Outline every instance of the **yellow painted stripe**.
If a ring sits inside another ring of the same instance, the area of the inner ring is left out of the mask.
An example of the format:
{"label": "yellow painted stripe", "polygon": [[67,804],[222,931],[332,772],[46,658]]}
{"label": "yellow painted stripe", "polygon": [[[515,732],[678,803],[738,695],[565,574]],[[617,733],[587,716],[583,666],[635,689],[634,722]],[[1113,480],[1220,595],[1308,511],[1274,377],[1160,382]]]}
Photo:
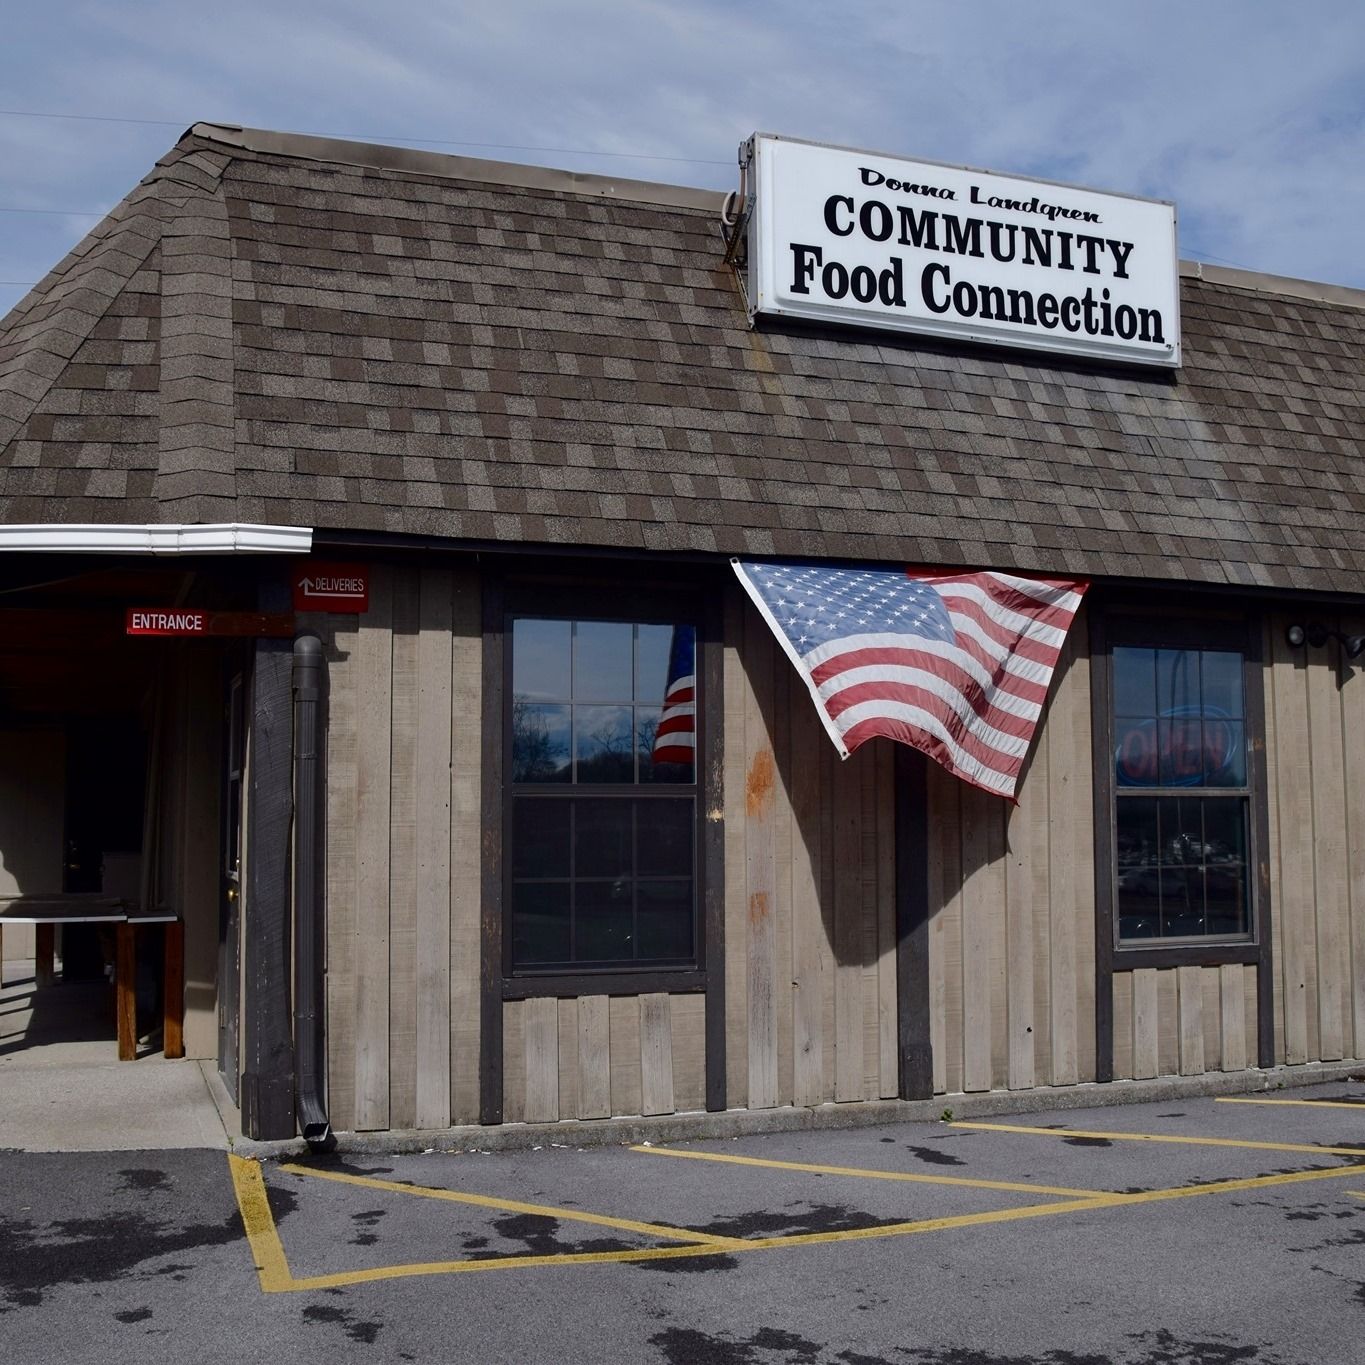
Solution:
{"label": "yellow painted stripe", "polygon": [[1279,1099],[1268,1099],[1233,1097],[1215,1097],[1217,1102],[1269,1106],[1283,1106],[1304,1107],[1316,1109],[1341,1108],[1354,1110],[1365,1115],[1365,1104],[1339,1101]]}
{"label": "yellow painted stripe", "polygon": [[968,1178],[803,1163],[771,1159],[764,1159],[724,1153],[656,1147],[634,1146],[630,1150],[639,1153],[726,1163],[765,1168],[901,1182],[920,1183],[1077,1198],[1090,1198],[1107,1192],[1091,1189],[1072,1188]]}
{"label": "yellow painted stripe", "polygon": [[281,1165],[280,1170],[296,1175],[333,1181],[344,1184],[463,1204],[584,1223],[694,1244],[730,1248],[747,1245],[739,1239],[716,1236],[693,1230],[587,1212],[581,1210],[536,1204],[446,1189],[411,1185],[340,1172],[305,1167],[290,1163]]}
{"label": "yellow painted stripe", "polygon": [[1222,1147],[1360,1157],[1364,1149],[1357,1147],[1339,1147],[1191,1136],[1092,1130],[1080,1130],[978,1122],[958,1121],[952,1127],[1062,1138],[1083,1138],[1119,1141],[1137,1141]]}
{"label": "yellow painted stripe", "polygon": [[259,1163],[230,1154],[227,1159],[247,1239],[252,1252],[262,1291],[268,1293],[284,1292],[295,1287],[269,1205]]}
{"label": "yellow painted stripe", "polygon": [[1123,1203],[1144,1203],[1214,1194],[1221,1194],[1319,1180],[1361,1175],[1365,1170],[1365,1164],[1350,1163],[1336,1168],[1285,1173],[1256,1177],[1232,1179],[1190,1186],[1177,1187],[1117,1196]]}

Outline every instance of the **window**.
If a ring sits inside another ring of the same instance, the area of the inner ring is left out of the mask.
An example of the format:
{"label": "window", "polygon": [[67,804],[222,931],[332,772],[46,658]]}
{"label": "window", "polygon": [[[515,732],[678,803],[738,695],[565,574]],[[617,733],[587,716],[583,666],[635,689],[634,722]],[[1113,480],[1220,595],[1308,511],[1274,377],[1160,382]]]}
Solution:
{"label": "window", "polygon": [[514,612],[508,623],[510,671],[505,732],[508,816],[504,827],[507,904],[510,908],[507,961],[514,974],[694,968],[698,963],[698,792],[695,742],[699,712],[696,623],[687,620],[566,618]]}
{"label": "window", "polygon": [[1250,942],[1254,930],[1251,785],[1244,653],[1235,634],[1225,634],[1217,622],[1176,643],[1150,643],[1132,621],[1110,635],[1110,779],[1112,800],[1118,948],[1215,942]]}

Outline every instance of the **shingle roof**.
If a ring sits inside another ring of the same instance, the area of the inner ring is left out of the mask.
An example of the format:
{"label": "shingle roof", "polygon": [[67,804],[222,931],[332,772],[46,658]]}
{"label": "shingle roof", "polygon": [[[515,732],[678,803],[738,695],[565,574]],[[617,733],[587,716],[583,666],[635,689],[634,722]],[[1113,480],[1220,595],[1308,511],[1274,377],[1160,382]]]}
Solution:
{"label": "shingle roof", "polygon": [[999,566],[1030,570],[1356,592],[1365,584],[1365,295],[1224,271],[1186,271],[1182,283],[1184,365],[1178,374],[1090,368],[1058,358],[926,345],[912,338],[749,328],[737,279],[724,262],[715,194],[197,124],[136,191],[0,325],[0,517],[3,521],[252,521],[481,540]]}

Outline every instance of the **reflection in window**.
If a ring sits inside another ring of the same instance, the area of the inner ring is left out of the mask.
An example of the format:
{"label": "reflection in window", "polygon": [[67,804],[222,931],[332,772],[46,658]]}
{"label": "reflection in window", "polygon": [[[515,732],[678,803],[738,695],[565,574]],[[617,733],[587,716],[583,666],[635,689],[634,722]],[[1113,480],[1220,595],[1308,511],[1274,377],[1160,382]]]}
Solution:
{"label": "reflection in window", "polygon": [[512,969],[559,970],[633,966],[691,966],[696,960],[695,629],[690,625],[520,618],[513,619],[509,771],[513,788],[509,834]]}
{"label": "reflection in window", "polygon": [[1248,775],[1242,653],[1225,650],[1119,647],[1112,649],[1116,883],[1119,941],[1248,938],[1251,933]]}

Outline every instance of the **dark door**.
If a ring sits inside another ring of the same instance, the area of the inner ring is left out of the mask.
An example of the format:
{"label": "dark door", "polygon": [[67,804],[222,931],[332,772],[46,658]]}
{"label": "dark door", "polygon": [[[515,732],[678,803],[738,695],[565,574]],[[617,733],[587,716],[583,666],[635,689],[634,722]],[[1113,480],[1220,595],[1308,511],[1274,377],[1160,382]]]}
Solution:
{"label": "dark door", "polygon": [[240,1064],[241,919],[241,884],[244,776],[246,746],[246,675],[239,670],[229,672],[226,687],[226,746],[222,808],[224,821],[219,932],[218,1067],[234,1103],[239,1102],[238,1087]]}

